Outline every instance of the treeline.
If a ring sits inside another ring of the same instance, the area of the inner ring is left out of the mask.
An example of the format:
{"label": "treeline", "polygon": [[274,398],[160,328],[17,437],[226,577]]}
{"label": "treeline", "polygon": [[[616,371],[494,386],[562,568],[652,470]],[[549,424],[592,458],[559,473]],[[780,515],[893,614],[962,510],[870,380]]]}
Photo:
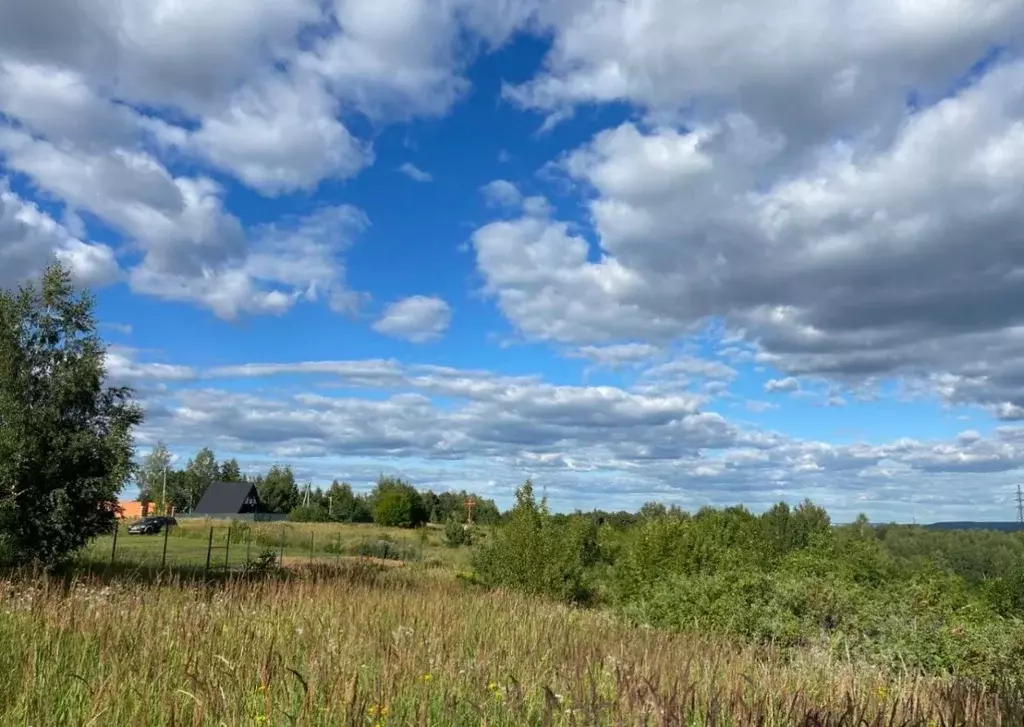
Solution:
{"label": "treeline", "polygon": [[1024,533],[934,531],[912,526],[873,526],[863,515],[853,524],[834,527],[826,511],[807,501],[794,508],[782,503],[759,515],[740,507],[704,508],[693,514],[674,508],[649,507],[643,514],[578,513],[562,516],[552,514],[528,482],[516,492],[516,502],[503,523],[473,554],[473,572],[464,576],[488,587],[513,589],[566,602],[607,607],[636,623],[671,629],[719,633],[780,648],[816,646],[844,659],[853,654],[892,669],[918,668],[931,673],[955,673],[987,684],[1024,686]]}
{"label": "treeline", "polygon": [[137,474],[141,498],[154,503],[162,510],[164,501],[177,512],[192,512],[212,482],[250,482],[255,484],[264,512],[284,514],[294,521],[372,523],[393,527],[416,528],[426,523],[473,522],[482,525],[492,525],[500,522],[501,514],[494,501],[464,491],[435,493],[429,490],[422,492],[398,478],[381,477],[369,493],[356,493],[350,484],[336,480],[325,490],[310,483],[299,485],[289,465],[272,465],[266,472],[253,475],[243,473],[236,459],[218,461],[211,448],[203,448],[181,469],[171,468],[171,456],[165,444],[160,441],[142,461]]}

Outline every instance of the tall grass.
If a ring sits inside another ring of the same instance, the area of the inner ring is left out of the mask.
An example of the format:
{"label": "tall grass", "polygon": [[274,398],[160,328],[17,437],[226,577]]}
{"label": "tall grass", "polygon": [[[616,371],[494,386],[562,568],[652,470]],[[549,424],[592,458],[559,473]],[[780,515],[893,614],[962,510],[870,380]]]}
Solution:
{"label": "tall grass", "polygon": [[579,610],[503,593],[481,593],[437,571],[402,569],[387,572],[349,566],[318,569],[284,579],[232,580],[213,587],[175,580],[154,584],[81,578],[68,582],[43,577],[0,580],[0,724],[183,725],[705,725],[878,724],[1022,724],[1020,705],[962,683],[907,674],[897,677],[811,649],[785,655],[710,638],[633,628],[602,612]]}

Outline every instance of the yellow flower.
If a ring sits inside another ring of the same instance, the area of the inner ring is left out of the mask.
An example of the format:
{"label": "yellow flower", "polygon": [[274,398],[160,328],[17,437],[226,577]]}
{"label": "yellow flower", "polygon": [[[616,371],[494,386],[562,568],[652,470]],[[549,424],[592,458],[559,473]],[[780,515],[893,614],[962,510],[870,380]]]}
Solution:
{"label": "yellow flower", "polygon": [[876,693],[879,700],[885,700],[888,696],[888,689],[884,686],[879,686]]}
{"label": "yellow flower", "polygon": [[492,681],[488,683],[487,688],[492,691],[496,691],[498,689],[498,685],[494,682]]}
{"label": "yellow flower", "polygon": [[422,678],[424,682],[428,682],[431,681],[432,677],[433,676],[429,673],[425,673]]}

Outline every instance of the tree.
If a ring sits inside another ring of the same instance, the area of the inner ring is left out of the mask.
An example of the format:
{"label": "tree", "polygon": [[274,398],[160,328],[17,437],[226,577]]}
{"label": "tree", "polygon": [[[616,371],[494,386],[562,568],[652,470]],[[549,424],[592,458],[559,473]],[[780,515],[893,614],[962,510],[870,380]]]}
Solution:
{"label": "tree", "polygon": [[190,503],[193,497],[189,485],[189,476],[187,472],[183,470],[168,470],[167,475],[167,499],[169,504],[173,507],[175,512],[179,512],[188,511]]}
{"label": "tree", "polygon": [[397,479],[381,477],[370,496],[374,522],[380,525],[392,527],[415,528],[427,522],[428,515],[419,492],[409,484]]}
{"label": "tree", "polygon": [[291,467],[285,466],[273,465],[264,478],[258,480],[256,484],[261,502],[266,510],[273,513],[288,513],[299,504],[300,496]]}
{"label": "tree", "polygon": [[74,290],[69,272],[56,262],[44,271],[40,285],[25,285],[16,292],[0,292],[0,556],[19,564],[34,563],[53,567],[98,535],[112,528],[117,495],[134,468],[132,429],[144,420],[141,408],[133,401],[131,388],[106,386],[105,347],[96,331],[92,297]]}
{"label": "tree", "polygon": [[444,536],[444,542],[448,547],[455,548],[465,545],[472,545],[472,532],[468,526],[460,522],[452,516],[445,525]]}
{"label": "tree", "polygon": [[538,503],[535,499],[532,482],[528,479],[515,493],[515,504],[508,514],[507,521],[473,557],[474,570],[482,583],[492,587],[502,587],[546,596],[573,603],[584,603],[593,596],[588,580],[589,571],[598,560],[597,527],[593,522],[581,517],[570,518],[559,524],[551,514],[544,498]]}
{"label": "tree", "polygon": [[219,467],[219,472],[218,476],[220,481],[227,482],[239,482],[244,481],[244,476],[242,475],[238,461],[234,458],[221,463]]}
{"label": "tree", "polygon": [[139,500],[158,503],[158,510],[163,510],[164,473],[170,469],[171,455],[165,443],[161,440],[156,443],[152,450],[143,460],[137,476],[139,487]]}
{"label": "tree", "polygon": [[342,522],[357,522],[362,523],[373,522],[372,513],[365,497],[355,495],[349,483],[339,483],[336,479],[326,493],[329,515],[331,520]]}
{"label": "tree", "polygon": [[194,459],[190,459],[186,467],[185,483],[188,500],[188,510],[192,512],[210,485],[216,480],[219,473],[214,453],[210,448],[205,447],[199,451]]}

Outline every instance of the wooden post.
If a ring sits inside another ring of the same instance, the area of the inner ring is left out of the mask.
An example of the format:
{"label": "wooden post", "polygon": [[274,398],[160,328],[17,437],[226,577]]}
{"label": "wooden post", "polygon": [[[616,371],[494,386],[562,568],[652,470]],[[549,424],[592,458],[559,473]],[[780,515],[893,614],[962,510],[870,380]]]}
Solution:
{"label": "wooden post", "polygon": [[227,534],[225,546],[225,558],[224,563],[225,569],[226,571],[229,567],[230,541],[231,531],[230,526],[227,531]]}
{"label": "wooden post", "polygon": [[468,518],[468,524],[471,525],[473,524],[473,510],[476,506],[476,502],[474,498],[468,498],[465,502],[465,506],[467,510]]}
{"label": "wooden post", "polygon": [[247,534],[246,543],[246,556],[245,561],[248,565],[250,558],[250,552],[252,533],[251,527]]}
{"label": "wooden post", "polygon": [[204,581],[208,575],[209,570],[210,566],[212,549],[213,537],[213,533],[214,529],[213,526],[210,526],[208,540],[208,547],[204,571]]}
{"label": "wooden post", "polygon": [[111,563],[113,563],[115,559],[116,554],[117,540],[120,523],[119,521],[115,520],[115,526],[113,535],[113,539],[111,555]]}
{"label": "wooden post", "polygon": [[165,569],[166,560],[167,548],[169,533],[171,526],[165,523],[164,528],[164,533],[165,535],[163,545],[161,563],[161,570]]}

